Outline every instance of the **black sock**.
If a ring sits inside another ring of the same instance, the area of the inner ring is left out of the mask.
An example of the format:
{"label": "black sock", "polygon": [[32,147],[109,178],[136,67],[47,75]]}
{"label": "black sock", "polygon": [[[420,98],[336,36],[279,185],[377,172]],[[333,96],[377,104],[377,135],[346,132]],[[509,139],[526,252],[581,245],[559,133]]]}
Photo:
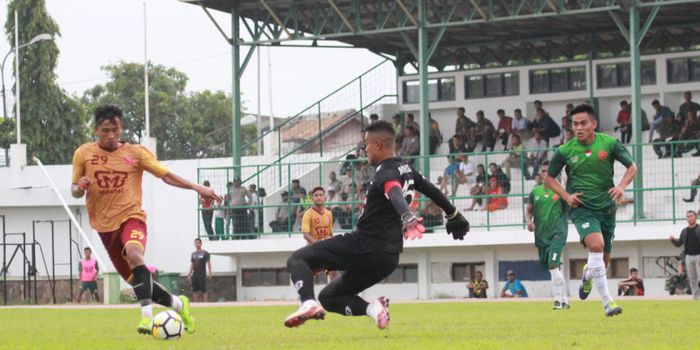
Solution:
{"label": "black sock", "polygon": [[157,282],[153,282],[152,300],[158,304],[167,307],[172,307],[172,295],[161,285]]}
{"label": "black sock", "polygon": [[292,255],[287,262],[287,268],[290,274],[292,282],[300,297],[301,301],[311,300],[315,299],[314,290],[314,282],[313,273],[311,268],[305,259],[305,253],[309,253],[309,250],[303,248],[292,254]]}
{"label": "black sock", "polygon": [[147,268],[145,265],[140,265],[132,269],[132,285],[137,298],[142,306],[152,304],[152,296],[153,284],[151,272]]}

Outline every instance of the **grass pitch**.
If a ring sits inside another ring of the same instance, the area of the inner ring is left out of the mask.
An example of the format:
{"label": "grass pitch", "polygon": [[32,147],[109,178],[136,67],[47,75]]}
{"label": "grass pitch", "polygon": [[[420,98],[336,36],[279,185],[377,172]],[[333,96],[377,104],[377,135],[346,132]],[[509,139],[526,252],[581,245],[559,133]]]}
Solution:
{"label": "grass pitch", "polygon": [[552,311],[550,302],[448,303],[396,304],[391,306],[391,322],[388,330],[380,331],[365,317],[346,317],[329,313],[324,321],[310,321],[298,329],[286,329],[281,321],[296,308],[291,306],[225,307],[194,307],[193,313],[197,320],[197,332],[193,335],[184,334],[179,341],[158,341],[150,337],[137,334],[135,330],[139,316],[137,305],[132,309],[54,309],[34,308],[0,309],[0,349],[299,349],[510,349],[700,349],[700,339],[697,335],[700,328],[700,303],[691,301],[669,301],[627,300],[619,303],[625,311],[621,316],[605,318],[599,301],[574,301],[570,310]]}

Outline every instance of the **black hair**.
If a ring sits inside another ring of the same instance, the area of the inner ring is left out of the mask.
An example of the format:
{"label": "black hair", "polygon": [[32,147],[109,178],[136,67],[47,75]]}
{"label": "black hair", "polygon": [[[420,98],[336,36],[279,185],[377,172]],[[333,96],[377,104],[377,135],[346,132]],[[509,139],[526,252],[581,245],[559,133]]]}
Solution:
{"label": "black hair", "polygon": [[391,135],[392,136],[396,136],[395,133],[393,126],[388,122],[381,120],[376,122],[375,122],[365,128],[365,129],[368,133],[379,132],[385,132]]}
{"label": "black hair", "polygon": [[378,114],[374,113],[370,114],[369,118],[372,120],[378,120],[379,118]]}
{"label": "black hair", "polygon": [[571,111],[571,116],[581,113],[585,113],[592,117],[596,116],[595,115],[595,111],[593,107],[587,104],[581,104],[577,106]]}
{"label": "black hair", "polygon": [[200,242],[201,244],[202,240],[200,238],[196,238],[195,237],[194,242]]}
{"label": "black hair", "polygon": [[638,269],[634,267],[630,269],[630,273],[634,272],[638,272]]}
{"label": "black hair", "polygon": [[620,103],[620,105],[626,105],[629,103],[625,100],[622,100]]}
{"label": "black hair", "polygon": [[255,189],[253,190],[257,189],[257,186],[255,184],[249,184],[249,187]]}
{"label": "black hair", "polygon": [[458,109],[456,110],[466,111],[464,107],[458,107]]}
{"label": "black hair", "polygon": [[119,120],[123,120],[123,113],[121,109],[115,105],[108,104],[100,106],[96,109],[94,114],[95,120],[95,128],[104,121],[107,120],[114,121],[117,117]]}
{"label": "black hair", "polygon": [[660,105],[660,102],[659,101],[655,99],[656,100],[653,100],[651,104],[654,105]]}
{"label": "black hair", "polygon": [[313,195],[315,192],[320,190],[321,191],[325,194],[326,191],[325,190],[322,186],[317,186],[313,188],[310,193],[311,194]]}
{"label": "black hair", "polygon": [[547,167],[550,163],[550,161],[548,160],[543,160],[540,165],[541,166],[547,165]]}
{"label": "black hair", "polygon": [[476,112],[476,115],[479,116],[479,115],[484,116],[484,112],[481,110],[480,110]]}
{"label": "black hair", "polygon": [[299,179],[294,179],[290,182],[295,183],[300,183]]}
{"label": "black hair", "polygon": [[502,109],[498,109],[497,112],[497,114],[501,114],[501,113],[505,114],[505,111]]}
{"label": "black hair", "polygon": [[84,251],[91,251],[91,248],[90,247],[86,247],[85,246]]}
{"label": "black hair", "polygon": [[693,210],[689,210],[686,212],[686,216],[688,214],[692,214],[697,217],[698,214],[694,211]]}
{"label": "black hair", "polygon": [[517,108],[513,111],[515,112],[522,113],[521,109]]}
{"label": "black hair", "polygon": [[210,182],[208,180],[204,180],[203,182],[203,186],[209,187],[210,186]]}

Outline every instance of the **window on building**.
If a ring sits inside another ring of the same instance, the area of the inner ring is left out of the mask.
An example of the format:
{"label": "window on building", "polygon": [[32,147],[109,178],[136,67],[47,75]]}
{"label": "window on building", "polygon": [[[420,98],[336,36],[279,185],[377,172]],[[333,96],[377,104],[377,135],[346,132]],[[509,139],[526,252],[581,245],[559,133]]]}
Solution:
{"label": "window on building", "polygon": [[559,92],[581,90],[586,89],[586,70],[585,66],[577,66],[573,67],[530,70],[530,92],[534,94],[538,93]]}
{"label": "window on building", "polygon": [[473,279],[476,272],[477,271],[484,273],[485,267],[484,262],[478,262],[474,263],[453,263],[451,269],[451,276],[453,282],[465,282]]}
{"label": "window on building", "polygon": [[[455,78],[452,77],[448,78],[428,79],[428,96],[429,102],[442,101],[449,101],[455,99]],[[403,103],[419,103],[420,99],[420,82],[415,80],[403,82]]]}
{"label": "window on building", "polygon": [[[607,272],[607,278],[629,278],[629,265],[628,258],[612,258],[608,267]],[[579,280],[582,278],[582,274],[583,266],[587,263],[587,259],[570,259],[569,263],[570,269],[570,278],[573,280]]]}
{"label": "window on building", "polygon": [[250,269],[242,269],[242,285],[251,287],[256,286],[288,286],[290,282],[290,276],[286,268],[254,268]]}
{"label": "window on building", "polygon": [[691,57],[689,58],[679,58],[667,60],[667,65],[668,83],[680,83],[700,81],[700,57]]}
{"label": "window on building", "polygon": [[[630,64],[626,62],[622,63],[601,64],[597,66],[598,88],[624,87],[631,86],[631,77]],[[652,85],[656,83],[655,61],[643,61],[641,64],[641,81],[642,85]]]}
{"label": "window on building", "polygon": [[399,265],[388,277],[384,279],[382,283],[395,283],[393,284],[402,283],[417,283],[417,264],[407,264],[403,265]]}
{"label": "window on building", "polygon": [[494,97],[518,95],[519,93],[519,83],[518,72],[508,72],[503,73],[480,75],[471,75],[465,77],[465,98],[470,99],[489,97]]}

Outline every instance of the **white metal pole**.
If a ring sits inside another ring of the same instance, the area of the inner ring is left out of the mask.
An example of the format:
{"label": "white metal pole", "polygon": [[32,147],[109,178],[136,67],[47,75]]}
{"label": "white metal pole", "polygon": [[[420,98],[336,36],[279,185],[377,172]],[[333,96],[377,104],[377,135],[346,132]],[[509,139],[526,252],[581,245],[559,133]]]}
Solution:
{"label": "white metal pole", "polygon": [[149,101],[149,91],[148,68],[147,39],[147,25],[146,4],[145,0],[143,4],[144,14],[144,88],[145,104],[144,108],[145,112],[145,130],[144,134],[145,144],[150,146],[150,124]]}
{"label": "white metal pole", "polygon": [[274,129],[273,97],[272,92],[272,74],[271,51],[271,47],[268,47],[267,53],[268,55],[268,93],[269,109],[270,117],[269,115],[270,123],[270,130]]}
{"label": "white metal pole", "polygon": [[17,144],[21,144],[21,130],[20,97],[20,79],[19,58],[18,21],[18,14],[16,10],[14,11],[15,27],[15,57],[16,91],[16,132]]}
{"label": "white metal pole", "polygon": [[257,62],[257,125],[257,135],[258,139],[257,150],[257,154],[259,155],[263,154],[262,150],[263,142],[260,138],[262,134],[262,126],[261,103],[261,70],[260,63],[261,65],[260,53],[261,47],[250,47],[257,50],[256,54]]}

